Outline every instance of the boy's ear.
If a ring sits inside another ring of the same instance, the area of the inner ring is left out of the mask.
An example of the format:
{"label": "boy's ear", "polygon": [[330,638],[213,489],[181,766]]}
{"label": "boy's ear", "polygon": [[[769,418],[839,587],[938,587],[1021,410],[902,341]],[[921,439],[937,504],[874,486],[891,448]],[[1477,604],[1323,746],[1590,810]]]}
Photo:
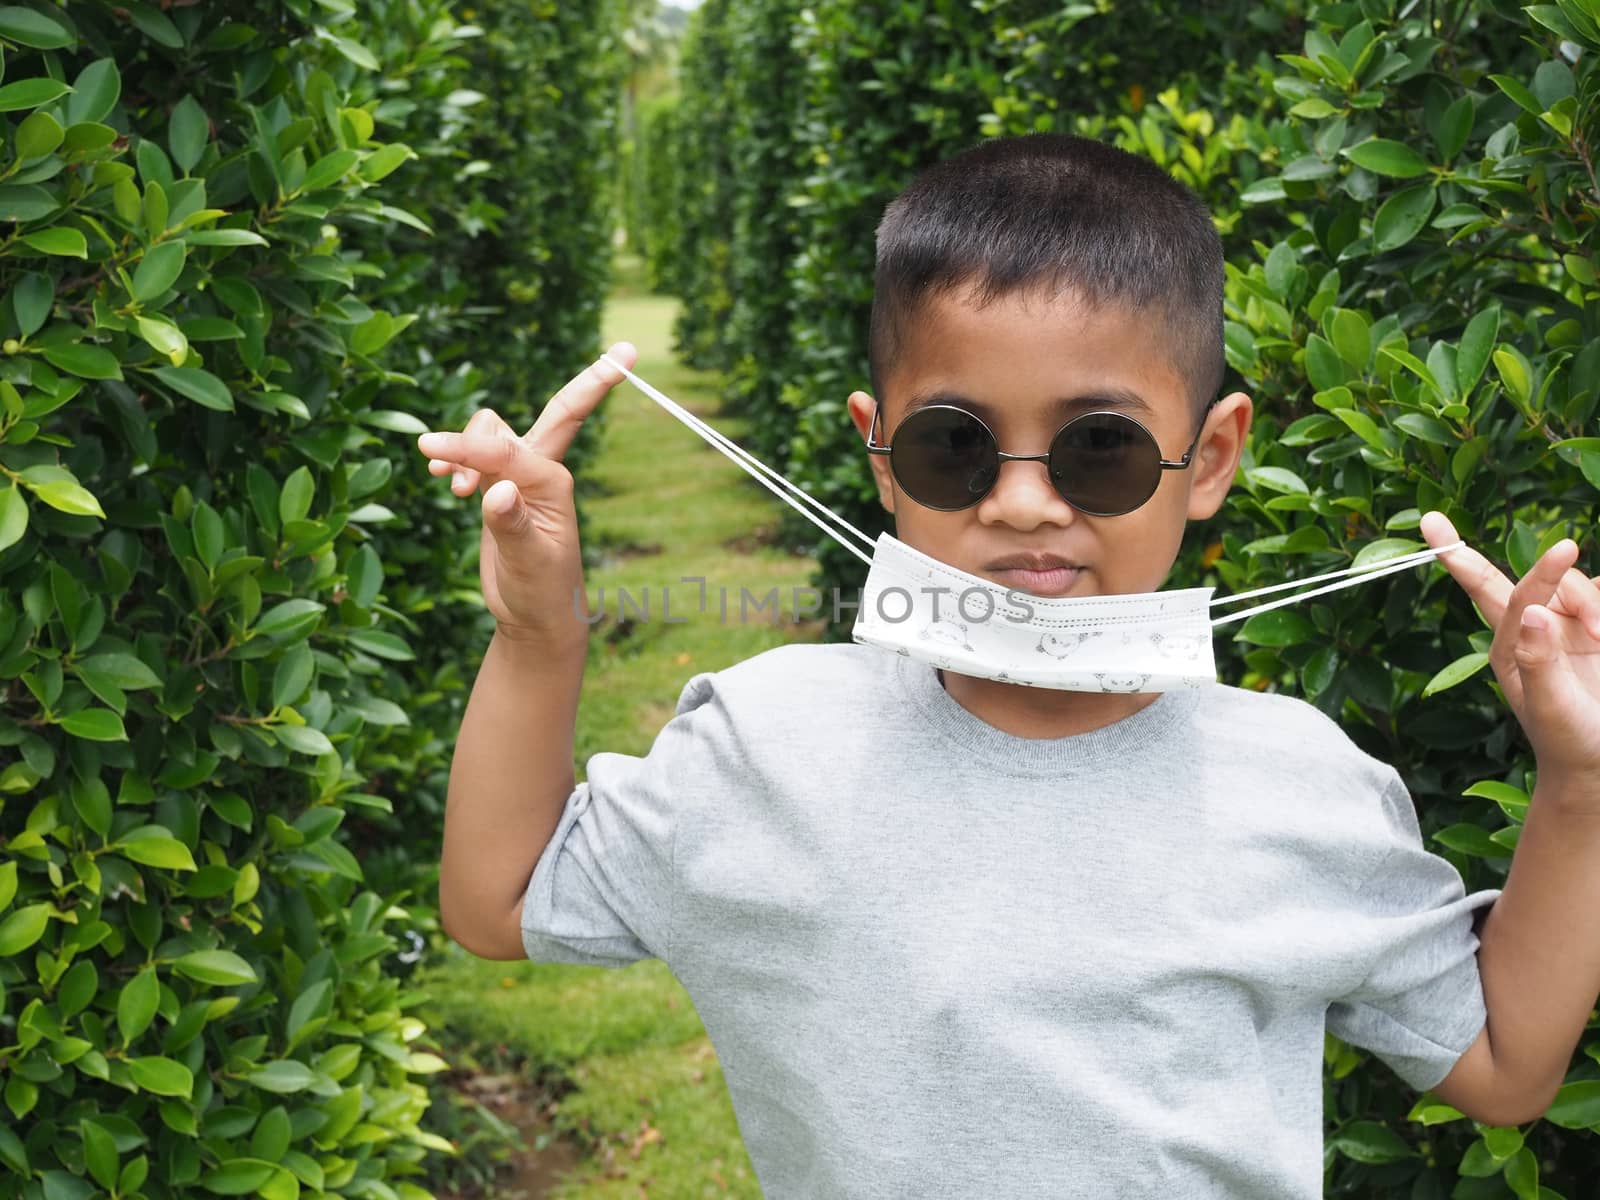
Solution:
{"label": "boy's ear", "polygon": [[1252,422],[1253,405],[1249,396],[1242,392],[1234,392],[1222,398],[1209,411],[1191,461],[1192,476],[1187,515],[1190,520],[1209,518],[1217,512],[1234,480]]}
{"label": "boy's ear", "polygon": [[[846,405],[852,421],[861,436],[863,447],[867,442],[874,412],[877,406],[874,400],[867,392],[857,390],[849,395]],[[893,477],[886,455],[868,453],[867,457],[875,479],[881,504],[890,515],[894,513],[894,494]],[[883,444],[886,436],[884,419],[880,412],[876,434],[879,444]]]}

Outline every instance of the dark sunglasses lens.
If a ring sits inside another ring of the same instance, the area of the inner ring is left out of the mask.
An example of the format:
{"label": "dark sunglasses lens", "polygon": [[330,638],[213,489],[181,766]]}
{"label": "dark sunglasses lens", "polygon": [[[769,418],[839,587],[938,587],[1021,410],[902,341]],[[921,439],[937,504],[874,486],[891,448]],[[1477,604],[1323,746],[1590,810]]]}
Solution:
{"label": "dark sunglasses lens", "polygon": [[950,510],[966,507],[978,501],[993,486],[998,466],[997,445],[987,428],[973,415],[952,408],[932,407],[917,410],[900,423],[892,437],[891,466],[899,485],[918,503],[931,507]]}
{"label": "dark sunglasses lens", "polygon": [[1160,481],[1160,451],[1150,434],[1134,420],[1114,413],[1096,413],[1077,418],[1064,427],[1051,446],[1049,462],[1050,479],[1070,505],[1092,515],[1120,515],[1142,505],[1153,493]]}

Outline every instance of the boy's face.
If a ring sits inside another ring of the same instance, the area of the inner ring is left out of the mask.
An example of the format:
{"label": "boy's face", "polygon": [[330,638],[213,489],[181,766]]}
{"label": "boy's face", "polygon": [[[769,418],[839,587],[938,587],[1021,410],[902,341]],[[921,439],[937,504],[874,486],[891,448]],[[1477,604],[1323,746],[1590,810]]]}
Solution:
{"label": "boy's face", "polygon": [[[870,455],[881,501],[895,517],[896,537],[927,554],[1003,586],[1043,594],[1080,596],[1155,591],[1164,580],[1177,554],[1187,519],[1209,517],[1217,510],[1234,476],[1250,421],[1250,400],[1240,392],[1229,395],[1208,411],[1202,427],[1174,358],[1165,321],[1118,307],[1090,308],[1071,291],[1053,300],[1016,293],[978,309],[963,290],[935,298],[913,319],[885,380],[876,438],[886,444],[915,398],[930,396],[973,412],[990,428],[1005,453],[1043,454],[1064,422],[1081,412],[1112,409],[1134,417],[1154,435],[1164,460],[1179,460],[1201,430],[1188,468],[1162,471],[1157,491],[1139,508],[1115,517],[1089,516],[1070,506],[1050,483],[1045,462],[1003,462],[993,488],[975,505],[955,512],[928,508],[911,499],[894,480],[887,455]],[[998,561],[1019,554],[1059,555],[1071,565],[1051,586],[1036,586]],[[865,439],[873,414],[873,397],[857,391],[848,399],[852,419]]]}

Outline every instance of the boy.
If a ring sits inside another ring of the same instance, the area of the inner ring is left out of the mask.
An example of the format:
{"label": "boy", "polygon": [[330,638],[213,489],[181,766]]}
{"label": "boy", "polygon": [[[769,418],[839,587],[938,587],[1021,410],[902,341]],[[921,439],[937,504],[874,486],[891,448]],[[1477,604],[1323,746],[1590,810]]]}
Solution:
{"label": "boy", "polygon": [[[614,965],[660,956],[688,990],[716,1048],[759,1183],[770,1197],[1320,1197],[1323,1028],[1381,1055],[1405,1080],[1488,1122],[1530,1121],[1553,1097],[1597,990],[1597,947],[1556,933],[1566,912],[1595,912],[1600,810],[1600,599],[1563,541],[1515,588],[1471,550],[1445,559],[1499,630],[1493,662],[1539,753],[1540,782],[1514,875],[1483,936],[1499,928],[1494,975],[1472,923],[1502,892],[1466,894],[1456,869],[1424,848],[1403,782],[1304,701],[1223,686],[1130,695],[1055,691],[962,676],[866,645],[788,645],[690,681],[647,757],[597,753],[574,788],[571,745],[587,630],[571,604],[582,585],[568,472],[558,462],[583,418],[622,376],[602,360],[568,383],[520,440],[490,411],[418,445],[463,496],[484,485],[483,584],[498,625],[470,699],[452,769],[440,879],[441,917],[452,937],[481,957]],[[987,142],[922,174],[888,209],[879,230],[870,352],[873,392],[850,395],[849,415],[870,446],[877,487],[901,540],[960,569],[1039,596],[1155,591],[1173,563],[1187,521],[1215,513],[1233,479],[1252,414],[1244,393],[1223,395],[1221,243],[1200,201],[1154,166],[1091,140],[1035,135]],[[1088,515],[1042,461],[1008,462],[985,478],[943,478],[901,425],[934,404],[980,418],[1006,453],[1041,454],[1069,418],[1087,411],[1125,413],[1146,426],[1167,463],[1148,498],[1115,516]],[[1455,539],[1444,518],[1430,514],[1425,534],[1436,547]],[[1511,970],[1535,985],[1537,997],[1507,990]]]}

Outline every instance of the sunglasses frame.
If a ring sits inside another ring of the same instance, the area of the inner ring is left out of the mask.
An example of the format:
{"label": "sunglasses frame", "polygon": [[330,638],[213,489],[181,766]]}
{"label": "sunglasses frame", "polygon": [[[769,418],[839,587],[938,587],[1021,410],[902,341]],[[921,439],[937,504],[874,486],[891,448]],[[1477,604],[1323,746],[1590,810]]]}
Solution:
{"label": "sunglasses frame", "polygon": [[[997,457],[995,476],[985,490],[964,504],[953,506],[927,504],[906,489],[906,493],[916,504],[938,511],[960,511],[974,506],[988,496],[998,482],[999,468],[1007,461],[1038,461],[1048,463],[1051,451],[1033,455],[1012,454],[999,449],[998,439],[986,423],[976,414],[957,405],[936,404],[920,406],[901,420],[901,425],[923,411],[942,409],[952,410],[977,422],[993,443]],[[1129,422],[1142,432],[1156,449],[1158,466],[1162,470],[1184,469],[1188,467],[1210,411],[1218,401],[1215,397],[1207,406],[1191,443],[1179,460],[1160,459],[1160,443],[1144,424],[1128,414],[1114,410],[1097,410],[1078,414],[1063,424],[1050,439],[1052,449],[1065,431],[1077,421],[1096,416],[1113,416]],[[880,405],[875,402],[866,448],[869,454],[890,455],[890,465],[893,472],[893,434],[887,444],[874,442]],[[1052,481],[1052,487],[1065,503],[1086,515],[1107,517],[1123,515],[1135,511],[1149,500],[1156,489],[1135,505],[1115,512],[1098,512],[1081,506],[1068,499]],[[898,472],[894,472],[896,480],[905,489]]]}

